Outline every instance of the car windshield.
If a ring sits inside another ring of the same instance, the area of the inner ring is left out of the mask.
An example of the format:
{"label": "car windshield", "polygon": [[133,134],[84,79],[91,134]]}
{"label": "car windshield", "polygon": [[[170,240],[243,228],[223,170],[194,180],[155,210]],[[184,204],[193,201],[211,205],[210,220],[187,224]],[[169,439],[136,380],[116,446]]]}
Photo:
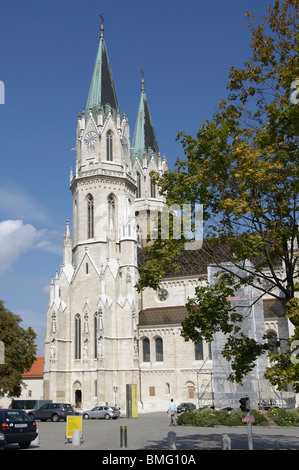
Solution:
{"label": "car windshield", "polygon": [[28,415],[24,412],[21,410],[10,410],[5,412],[5,419],[8,421],[29,421],[30,419]]}

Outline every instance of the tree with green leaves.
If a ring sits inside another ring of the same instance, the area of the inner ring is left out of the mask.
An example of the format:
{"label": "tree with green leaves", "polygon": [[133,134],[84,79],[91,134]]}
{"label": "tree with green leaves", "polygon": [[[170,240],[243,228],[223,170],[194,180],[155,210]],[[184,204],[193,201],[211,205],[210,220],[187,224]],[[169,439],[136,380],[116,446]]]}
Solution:
{"label": "tree with green leaves", "polygon": [[[227,267],[216,286],[198,287],[194,299],[190,299],[186,306],[189,314],[183,323],[182,335],[187,340],[197,341],[203,339],[210,341],[214,333],[219,329],[229,335],[223,354],[231,362],[233,371],[229,379],[242,383],[242,379],[254,366],[257,357],[267,350],[272,361],[266,375],[271,382],[281,388],[291,382],[299,391],[299,366],[292,361],[291,350],[271,355],[269,343],[258,344],[251,338],[241,336],[236,324],[236,313],[226,299],[228,290],[239,285],[250,285],[259,290],[261,296],[266,295],[285,301],[287,316],[294,325],[294,335],[289,342],[299,338],[299,303],[296,293],[298,286],[298,234],[299,118],[299,103],[293,99],[299,77],[299,59],[298,0],[275,0],[261,25],[255,26],[253,14],[247,13],[251,38],[252,55],[239,70],[232,66],[229,71],[228,94],[219,104],[211,120],[202,124],[195,138],[181,131],[177,138],[181,142],[185,157],[177,160],[175,170],[156,176],[156,181],[169,206],[178,203],[195,205],[199,203],[203,205],[204,228],[204,242],[203,247],[211,264],[219,264],[219,252],[223,251],[222,260],[236,267],[248,259],[252,261],[254,268],[247,271],[247,275],[236,279]],[[178,264],[186,239],[157,239],[148,249],[137,287],[140,291],[147,286],[156,289],[159,285],[160,279]]]}
{"label": "tree with green leaves", "polygon": [[1,345],[4,350],[4,360],[0,365],[0,397],[6,395],[9,397],[18,397],[21,393],[23,384],[22,375],[25,371],[30,369],[35,360],[36,350],[36,343],[35,345],[36,334],[32,328],[25,329],[20,326],[22,319],[5,308],[3,301],[0,301],[0,337]]}

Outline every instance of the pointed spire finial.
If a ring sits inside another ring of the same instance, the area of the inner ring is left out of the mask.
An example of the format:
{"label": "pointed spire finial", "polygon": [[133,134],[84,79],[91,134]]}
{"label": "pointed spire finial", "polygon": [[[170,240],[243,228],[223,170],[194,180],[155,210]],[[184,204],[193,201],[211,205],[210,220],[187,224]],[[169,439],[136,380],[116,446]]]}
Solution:
{"label": "pointed spire finial", "polygon": [[69,221],[67,218],[66,223],[66,228],[64,238],[65,241],[70,238],[70,230],[69,225]]}
{"label": "pointed spire finial", "polygon": [[104,20],[103,13],[102,13],[99,15],[101,19],[101,24],[100,28],[101,32],[101,36],[103,36],[104,29],[103,22],[104,24]]}
{"label": "pointed spire finial", "polygon": [[[90,86],[86,106],[87,120],[91,111],[94,116],[97,119],[96,115],[100,104],[102,105],[103,111],[103,118],[105,121],[107,114],[106,109],[106,105],[109,104],[115,116],[119,107],[118,100],[114,83],[105,42],[103,34],[104,28],[102,23],[101,28],[101,36],[99,39],[99,43],[95,63]],[[101,13],[100,17],[103,23],[103,14]]]}

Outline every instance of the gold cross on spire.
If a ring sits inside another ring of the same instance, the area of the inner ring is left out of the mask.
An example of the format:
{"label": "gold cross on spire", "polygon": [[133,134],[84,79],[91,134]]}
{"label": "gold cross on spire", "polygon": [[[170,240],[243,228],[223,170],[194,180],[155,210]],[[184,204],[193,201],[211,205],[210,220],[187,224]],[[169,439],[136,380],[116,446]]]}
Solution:
{"label": "gold cross on spire", "polygon": [[142,89],[144,89],[144,73],[143,68],[141,68],[142,80],[141,79]]}
{"label": "gold cross on spire", "polygon": [[102,13],[99,15],[101,19],[101,24],[100,28],[101,32],[101,36],[103,36],[104,26],[103,27],[104,20],[103,13]]}

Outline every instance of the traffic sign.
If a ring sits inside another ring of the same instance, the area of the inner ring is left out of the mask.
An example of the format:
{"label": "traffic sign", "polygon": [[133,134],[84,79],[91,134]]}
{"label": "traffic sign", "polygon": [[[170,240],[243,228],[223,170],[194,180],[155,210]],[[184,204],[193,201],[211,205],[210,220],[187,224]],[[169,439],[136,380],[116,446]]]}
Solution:
{"label": "traffic sign", "polygon": [[242,417],[242,421],[245,423],[254,423],[254,416],[250,415],[246,415],[245,417]]}

